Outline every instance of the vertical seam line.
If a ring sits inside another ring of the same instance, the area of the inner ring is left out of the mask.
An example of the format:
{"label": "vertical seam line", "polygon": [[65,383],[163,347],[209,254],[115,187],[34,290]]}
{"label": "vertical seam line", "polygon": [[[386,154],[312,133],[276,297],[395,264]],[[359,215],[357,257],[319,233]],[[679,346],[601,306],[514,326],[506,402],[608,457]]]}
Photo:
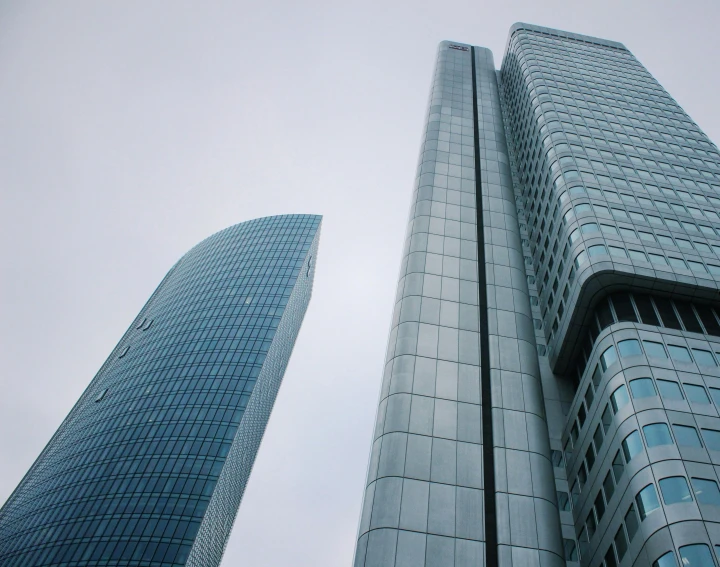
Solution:
{"label": "vertical seam line", "polygon": [[476,209],[477,251],[479,302],[481,403],[482,418],[484,515],[486,567],[498,567],[498,546],[497,533],[494,454],[491,385],[490,356],[488,320],[487,281],[486,273],[481,171],[479,133],[479,111],[478,107],[475,47],[471,47],[473,100],[474,153]]}

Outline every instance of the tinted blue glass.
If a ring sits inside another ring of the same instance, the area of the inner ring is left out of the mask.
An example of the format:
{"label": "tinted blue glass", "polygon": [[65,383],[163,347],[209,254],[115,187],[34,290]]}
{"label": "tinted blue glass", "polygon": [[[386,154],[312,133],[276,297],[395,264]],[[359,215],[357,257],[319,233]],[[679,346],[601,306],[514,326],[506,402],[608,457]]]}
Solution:
{"label": "tinted blue glass", "polygon": [[[282,346],[285,365],[309,297],[312,269],[311,246],[319,229],[320,216],[290,215],[253,220],[221,231],[197,245],[172,268],[25,478],[0,512],[0,564],[5,567],[54,565],[180,565],[185,564],[232,446],[249,435],[262,435],[265,423],[241,421],[258,379],[268,375],[262,366],[274,342]],[[286,305],[296,297],[295,290],[304,290],[300,317],[291,333],[287,331]],[[207,565],[219,563],[225,536],[217,538],[218,554]],[[224,486],[223,493],[241,490],[243,485]]]}

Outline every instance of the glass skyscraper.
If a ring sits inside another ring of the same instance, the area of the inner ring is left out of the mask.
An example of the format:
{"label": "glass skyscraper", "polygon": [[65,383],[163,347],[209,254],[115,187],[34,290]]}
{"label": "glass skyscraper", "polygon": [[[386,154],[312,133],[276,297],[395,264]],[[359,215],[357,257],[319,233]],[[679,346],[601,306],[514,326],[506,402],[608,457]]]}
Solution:
{"label": "glass skyscraper", "polygon": [[219,566],[252,465],[311,296],[322,217],[311,215],[285,215],[258,219],[235,225],[204,240],[179,260],[157,288],[44,450],[0,511],[0,563],[1,567],[77,566]]}
{"label": "glass skyscraper", "polygon": [[621,43],[525,24],[513,25],[499,72],[488,49],[448,41],[439,44],[400,274],[355,555],[355,567],[561,567],[720,566],[720,235],[720,153],[703,132]]}

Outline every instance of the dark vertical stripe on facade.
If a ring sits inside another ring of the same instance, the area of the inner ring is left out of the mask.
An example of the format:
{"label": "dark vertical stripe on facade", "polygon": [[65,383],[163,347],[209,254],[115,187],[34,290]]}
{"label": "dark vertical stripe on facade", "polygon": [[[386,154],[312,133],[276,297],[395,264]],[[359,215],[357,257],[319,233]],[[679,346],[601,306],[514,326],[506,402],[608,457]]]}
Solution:
{"label": "dark vertical stripe on facade", "polygon": [[491,376],[489,362],[488,312],[483,213],[482,201],[479,131],[479,114],[477,98],[477,86],[475,48],[471,46],[473,99],[475,178],[477,229],[479,302],[479,318],[481,365],[480,373],[481,383],[481,392],[483,455],[484,519],[486,559],[486,567],[498,567],[498,546],[497,535],[493,433],[491,387]]}

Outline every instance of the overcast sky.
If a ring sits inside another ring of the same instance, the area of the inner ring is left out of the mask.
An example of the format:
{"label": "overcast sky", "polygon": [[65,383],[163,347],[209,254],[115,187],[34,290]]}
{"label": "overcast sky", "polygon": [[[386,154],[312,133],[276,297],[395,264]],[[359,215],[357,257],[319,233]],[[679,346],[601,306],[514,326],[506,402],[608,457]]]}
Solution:
{"label": "overcast sky", "polygon": [[624,42],[715,142],[720,140],[720,115],[717,111],[720,1],[601,0],[588,1],[322,1],[52,1],[1,0],[0,7],[0,499],[7,498],[168,269],[187,249],[217,230],[254,217],[284,213],[322,213],[324,217],[314,294],[231,536],[222,566],[271,567],[335,567],[351,563],[404,231],[437,42],[446,39],[492,48],[499,67],[510,24],[519,20]]}

